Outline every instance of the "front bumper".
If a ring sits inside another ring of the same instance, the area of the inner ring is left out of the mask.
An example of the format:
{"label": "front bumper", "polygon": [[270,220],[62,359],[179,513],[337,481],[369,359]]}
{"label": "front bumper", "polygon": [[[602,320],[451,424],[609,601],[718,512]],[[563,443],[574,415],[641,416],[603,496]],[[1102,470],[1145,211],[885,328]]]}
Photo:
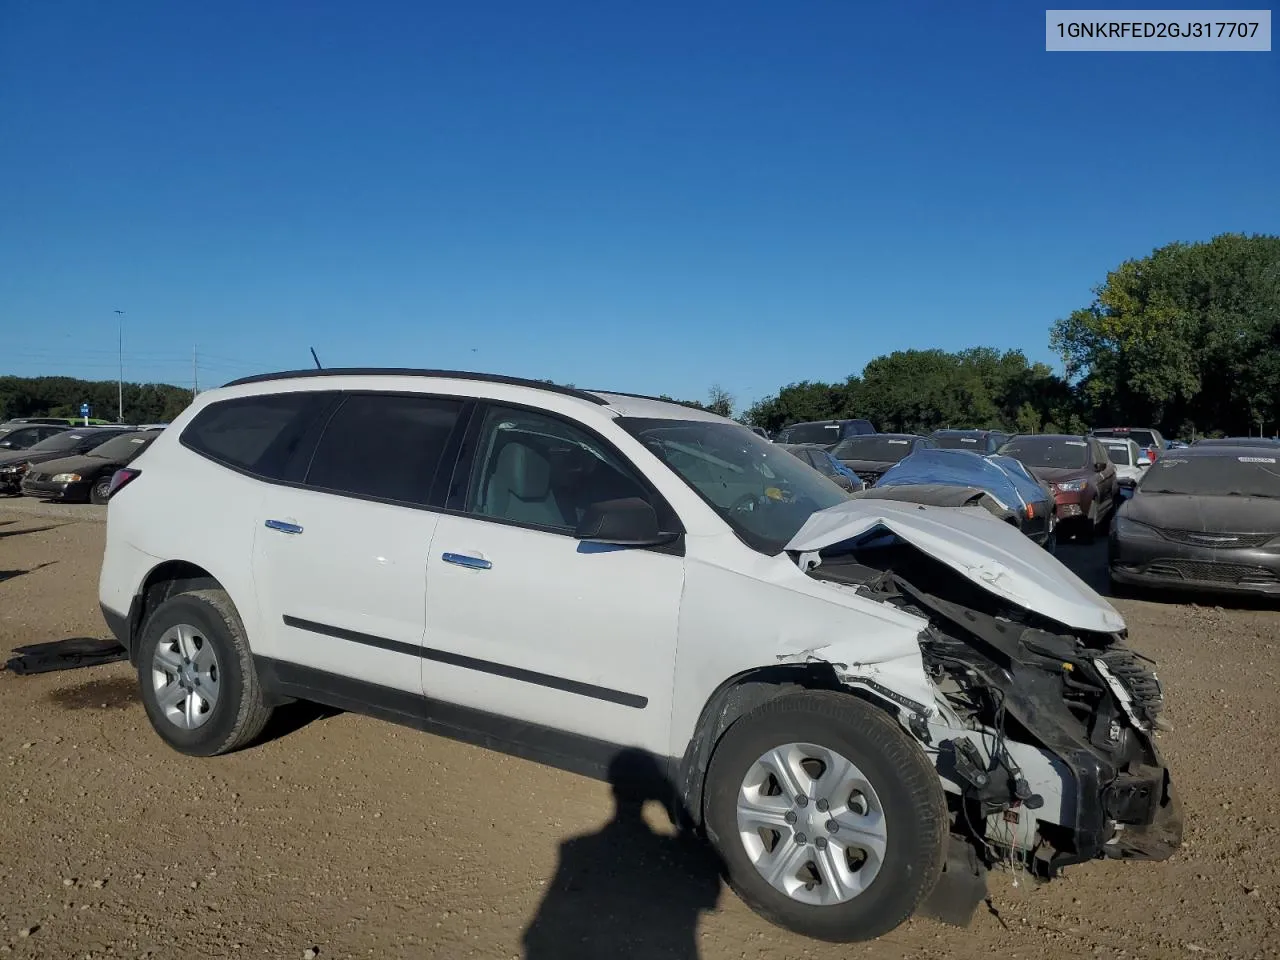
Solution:
{"label": "front bumper", "polygon": [[88,499],[89,491],[89,484],[83,481],[66,483],[54,483],[48,480],[34,481],[28,476],[23,478],[19,488],[24,496],[52,500],[80,501]]}
{"label": "front bumper", "polygon": [[1280,549],[1270,547],[1227,549],[1180,543],[1169,540],[1152,531],[1134,535],[1121,536],[1113,529],[1108,545],[1108,558],[1111,577],[1118,583],[1140,586],[1162,587],[1211,592],[1264,595],[1280,595]]}
{"label": "front bumper", "polygon": [[15,495],[21,494],[21,484],[24,474],[19,472],[0,472],[0,494]]}
{"label": "front bumper", "polygon": [[1092,498],[1087,492],[1063,492],[1055,490],[1054,495],[1057,516],[1061,522],[1082,520],[1088,516]]}

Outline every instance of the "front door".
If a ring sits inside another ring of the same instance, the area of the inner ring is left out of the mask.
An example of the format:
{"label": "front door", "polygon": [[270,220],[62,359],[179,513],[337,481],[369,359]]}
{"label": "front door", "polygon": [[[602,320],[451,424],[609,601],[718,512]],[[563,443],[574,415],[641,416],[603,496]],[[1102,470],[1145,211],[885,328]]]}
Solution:
{"label": "front door", "polygon": [[632,495],[649,498],[663,519],[670,511],[619,452],[582,426],[549,414],[492,406],[483,411],[454,477],[453,508],[439,520],[427,565],[427,627],[423,656],[423,685],[427,696],[608,744],[642,747],[666,755],[678,616],[684,573],[683,550],[610,547],[579,542],[572,534],[589,504]]}
{"label": "front door", "polygon": [[254,652],[315,673],[301,675],[321,685],[355,680],[349,694],[378,702],[383,687],[421,696],[420,665],[426,592],[427,559],[440,515],[430,508],[432,484],[464,405],[458,400],[423,396],[369,393],[347,396],[326,426],[302,486],[267,485],[258,517],[252,566],[264,633]]}

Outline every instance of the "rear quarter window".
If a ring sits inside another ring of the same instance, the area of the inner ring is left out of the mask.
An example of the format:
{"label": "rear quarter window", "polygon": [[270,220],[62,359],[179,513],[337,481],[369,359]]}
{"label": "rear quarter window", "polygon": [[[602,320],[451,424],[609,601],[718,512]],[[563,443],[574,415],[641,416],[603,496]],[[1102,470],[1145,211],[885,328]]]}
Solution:
{"label": "rear quarter window", "polygon": [[270,479],[292,479],[290,472],[304,439],[312,435],[312,427],[331,404],[334,394],[325,392],[302,391],[287,393],[246,397],[216,402],[201,411],[183,431],[179,439],[184,446],[209,459],[238,470]]}

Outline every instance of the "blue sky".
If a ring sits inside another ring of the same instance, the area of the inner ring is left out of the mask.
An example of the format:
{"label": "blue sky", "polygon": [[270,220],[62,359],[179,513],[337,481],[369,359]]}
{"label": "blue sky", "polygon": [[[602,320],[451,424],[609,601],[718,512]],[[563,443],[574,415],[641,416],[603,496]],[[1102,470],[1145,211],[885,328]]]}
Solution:
{"label": "blue sky", "polygon": [[719,382],[744,405],[799,379],[841,379],[891,349],[993,345],[1048,360],[1047,329],[1055,318],[1085,303],[1110,267],[1171,241],[1280,230],[1280,53],[1072,54],[1044,52],[1044,8],[1023,4],[775,2],[404,2],[0,1],[0,373],[116,377],[116,309],[124,310],[125,378],[190,383],[192,349],[198,347],[202,388],[248,373],[308,365],[311,345],[326,365],[402,365],[467,368],[698,399]]}

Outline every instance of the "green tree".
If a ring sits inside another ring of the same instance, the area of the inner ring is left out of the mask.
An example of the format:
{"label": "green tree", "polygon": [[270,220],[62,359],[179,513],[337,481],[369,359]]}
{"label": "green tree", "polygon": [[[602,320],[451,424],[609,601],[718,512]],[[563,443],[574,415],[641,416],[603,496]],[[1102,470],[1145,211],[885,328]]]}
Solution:
{"label": "green tree", "polygon": [[1155,425],[1171,436],[1187,423],[1226,429],[1230,433],[1246,433],[1280,418],[1280,236],[1223,234],[1201,243],[1172,243],[1154,250],[1149,256],[1120,264],[1094,292],[1094,302],[1054,322],[1050,344],[1065,358],[1094,421]]}
{"label": "green tree", "polygon": [[709,401],[705,409],[722,417],[732,417],[734,408],[734,398],[724,388],[717,384],[712,386],[709,392]]}

